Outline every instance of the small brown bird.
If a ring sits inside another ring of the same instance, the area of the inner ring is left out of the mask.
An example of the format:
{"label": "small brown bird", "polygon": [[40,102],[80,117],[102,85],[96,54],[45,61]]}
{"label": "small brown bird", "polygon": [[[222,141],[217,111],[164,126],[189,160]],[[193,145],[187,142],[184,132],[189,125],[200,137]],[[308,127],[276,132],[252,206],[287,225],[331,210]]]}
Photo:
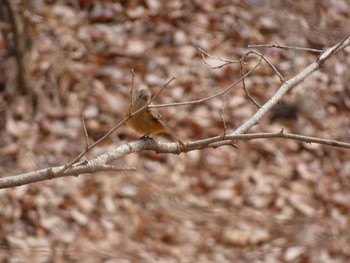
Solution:
{"label": "small brown bird", "polygon": [[[128,125],[136,131],[147,136],[151,134],[155,134],[164,133],[169,134],[174,140],[178,142],[182,145],[185,146],[185,145],[174,133],[169,127],[166,123],[163,117],[160,113],[156,108],[150,108],[146,107],[146,108],[130,118],[127,122]],[[127,118],[131,113],[135,112],[145,106],[149,102],[151,98],[151,94],[149,90],[145,89],[141,89],[136,97],[133,101],[132,105],[129,105],[127,110],[125,113],[125,118]]]}

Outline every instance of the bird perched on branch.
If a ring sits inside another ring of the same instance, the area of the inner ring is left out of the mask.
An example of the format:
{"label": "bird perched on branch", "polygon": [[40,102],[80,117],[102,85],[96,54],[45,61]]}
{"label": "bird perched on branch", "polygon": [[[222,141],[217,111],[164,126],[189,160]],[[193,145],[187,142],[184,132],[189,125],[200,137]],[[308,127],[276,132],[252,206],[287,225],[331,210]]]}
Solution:
{"label": "bird perched on branch", "polygon": [[[154,108],[149,108],[148,106],[136,114],[131,117],[127,122],[128,125],[136,131],[143,134],[143,138],[153,134],[165,133],[170,135],[174,140],[185,146],[185,143],[181,141],[169,127],[163,117],[158,110]],[[141,89],[132,103],[128,107],[127,111],[125,113],[125,118],[129,117],[133,113],[145,106],[151,99],[151,94],[149,90],[145,89]]]}

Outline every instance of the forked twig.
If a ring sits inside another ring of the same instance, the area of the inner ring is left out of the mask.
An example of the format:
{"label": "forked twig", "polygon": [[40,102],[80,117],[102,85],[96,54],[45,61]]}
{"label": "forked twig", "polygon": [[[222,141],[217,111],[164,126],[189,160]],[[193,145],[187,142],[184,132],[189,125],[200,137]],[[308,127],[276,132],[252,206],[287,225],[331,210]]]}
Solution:
{"label": "forked twig", "polygon": [[201,99],[185,102],[181,102],[164,104],[160,104],[150,105],[149,108],[161,108],[166,107],[179,106],[195,104],[203,103],[204,102],[210,100],[219,96],[226,93],[232,89],[240,82],[254,71],[258,67],[259,67],[261,63],[261,59],[256,65],[245,74],[227,88],[224,90],[220,92],[215,94]]}
{"label": "forked twig", "polygon": [[[202,53],[202,57],[204,64],[208,65],[211,69],[218,69],[230,64],[235,63],[240,63],[240,61],[234,61],[219,57],[212,56],[211,54],[205,51],[199,47],[197,47],[200,52]],[[218,60],[224,62],[222,65],[216,66],[214,67],[209,64],[206,59],[205,56],[207,56],[213,59]]]}
{"label": "forked twig", "polygon": [[[261,107],[259,103],[251,96],[246,87],[245,82],[245,78],[243,78],[242,81],[243,89],[246,94],[248,97],[253,103],[257,108],[260,108]],[[244,62],[244,58],[241,59],[242,62],[240,64],[240,72],[241,78],[244,74],[244,70],[243,66]],[[260,59],[260,63],[262,58],[262,56]]]}
{"label": "forked twig", "polygon": [[265,57],[263,53],[266,52],[260,53],[252,49],[249,49],[251,53],[253,53],[261,57],[276,74],[279,78],[282,84],[285,81],[283,77],[273,64]]}

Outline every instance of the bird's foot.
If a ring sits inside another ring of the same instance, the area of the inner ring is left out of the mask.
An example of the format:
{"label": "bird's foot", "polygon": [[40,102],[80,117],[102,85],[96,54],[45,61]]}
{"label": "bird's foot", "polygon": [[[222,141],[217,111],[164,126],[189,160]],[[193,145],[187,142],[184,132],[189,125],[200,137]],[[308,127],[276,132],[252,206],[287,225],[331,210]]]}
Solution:
{"label": "bird's foot", "polygon": [[149,134],[147,134],[149,133],[145,134],[141,137],[139,138],[142,139],[146,139],[151,138]]}
{"label": "bird's foot", "polygon": [[150,137],[150,134],[147,134],[143,135],[141,138],[140,136],[140,140],[156,140],[154,138]]}

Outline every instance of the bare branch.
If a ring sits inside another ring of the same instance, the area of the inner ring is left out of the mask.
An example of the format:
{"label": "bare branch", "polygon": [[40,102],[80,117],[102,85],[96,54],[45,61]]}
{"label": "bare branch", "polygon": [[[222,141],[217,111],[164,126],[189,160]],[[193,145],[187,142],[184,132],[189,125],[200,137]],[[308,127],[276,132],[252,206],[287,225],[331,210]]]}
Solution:
{"label": "bare branch", "polygon": [[283,77],[276,68],[263,54],[265,52],[261,53],[260,53],[252,49],[250,49],[250,52],[255,54],[261,57],[270,67],[276,74],[279,78],[282,84],[285,81]]}
{"label": "bare branch", "polygon": [[286,49],[290,49],[306,51],[318,53],[322,53],[323,51],[321,50],[309,48],[304,47],[288,46],[284,45],[280,45],[276,42],[273,44],[269,44],[271,45],[266,44],[250,45],[248,45],[248,48],[271,48]]}
{"label": "bare branch", "polygon": [[[322,54],[318,59],[318,62],[321,66],[325,61],[325,60],[332,56],[332,55],[337,53],[340,50],[350,45],[350,40],[349,42],[350,36],[350,35],[348,35],[340,42],[334,46],[330,49],[329,49]],[[326,52],[327,54],[327,56],[323,56],[325,55]]]}
{"label": "bare branch", "polygon": [[[204,64],[208,65],[211,69],[218,69],[230,64],[235,63],[240,63],[240,61],[234,61],[219,57],[217,57],[213,56],[199,47],[197,47],[200,52],[202,53],[202,57]],[[207,61],[205,57],[205,55],[213,59],[215,59],[224,62],[222,65],[216,66],[214,67],[210,65]]]}
{"label": "bare branch", "polygon": [[131,171],[136,169],[134,167],[118,168],[107,164],[113,161],[119,159],[128,154],[138,152],[145,150],[152,150],[158,153],[167,153],[178,154],[182,152],[187,152],[200,149],[211,148],[215,148],[226,145],[236,147],[233,141],[240,140],[248,140],[270,138],[279,138],[290,139],[310,143],[316,143],[331,146],[341,147],[350,149],[350,143],[347,143],[334,140],[320,138],[287,133],[280,132],[274,133],[264,133],[242,134],[234,134],[222,136],[223,135],[193,142],[187,143],[186,147],[181,146],[177,143],[164,143],[151,139],[146,140],[142,139],[135,141],[133,141],[102,154],[89,161],[85,161],[80,163],[74,164],[69,170],[62,172],[64,166],[54,167],[44,169],[24,174],[0,178],[0,188],[8,188],[51,179],[68,176],[77,176],[81,174],[92,173],[103,171]]}
{"label": "bare branch", "polygon": [[259,62],[251,69],[249,71],[236,81],[223,91],[215,94],[211,96],[196,100],[185,102],[172,103],[164,104],[160,104],[150,105],[149,108],[160,108],[174,106],[181,106],[186,105],[197,104],[202,103],[217,97],[226,93],[232,89],[240,82],[246,77],[252,73],[256,68],[260,66],[261,62]]}
{"label": "bare branch", "polygon": [[[256,54],[256,55],[260,56],[260,59],[258,63],[250,70],[245,74],[241,74],[241,77],[235,82],[223,91],[208,97],[201,99],[185,102],[172,103],[164,104],[159,104],[151,105],[148,107],[153,108],[159,108],[166,107],[181,106],[195,104],[203,103],[204,102],[212,99],[226,93],[236,86],[241,80],[244,84],[244,79],[249,75],[258,67],[261,65],[261,60],[264,60],[273,70],[278,76],[280,78],[281,82],[284,82],[284,78],[282,76],[278,71],[272,64],[272,63],[263,56],[264,55],[254,50],[250,50],[245,56],[245,57],[252,53]],[[223,61],[227,61],[230,63],[236,63],[238,62],[236,61],[231,61],[221,58],[217,58],[212,56],[208,53],[198,47],[199,50],[205,54],[213,58],[215,58]],[[258,108],[261,106],[250,96],[250,94],[246,91],[248,90],[244,89],[247,95]],[[242,60],[242,59],[237,63],[240,63],[242,68],[242,64],[246,64],[247,63]]]}
{"label": "bare branch", "polygon": [[133,93],[134,85],[135,75],[136,75],[133,68],[132,70],[131,68],[132,78],[132,82],[130,92],[130,110],[129,114],[131,114],[131,110],[133,107]]}
{"label": "bare branch", "polygon": [[[308,77],[314,72],[320,68],[323,63],[327,60],[332,57],[332,56],[337,50],[342,49],[346,47],[350,44],[350,36],[343,40],[341,45],[337,44],[327,50],[320,56],[316,62],[314,62],[298,74],[292,78],[284,82],[274,96],[269,99],[251,118],[244,123],[238,128],[237,128],[233,134],[240,134],[244,133],[259,122],[259,121],[265,114],[269,110],[276,104],[280,101],[283,96],[287,91],[296,86],[303,81]],[[322,61],[322,63],[319,62]]]}
{"label": "bare branch", "polygon": [[87,129],[85,123],[84,117],[82,113],[81,119],[84,131],[85,138],[86,142],[86,148],[90,147],[89,146],[89,139]]}
{"label": "bare branch", "polygon": [[[248,97],[258,109],[259,108],[261,107],[259,103],[257,102],[256,101],[250,94],[247,89],[245,83],[245,78],[243,78],[242,81],[243,89],[246,94]],[[244,71],[243,66],[244,62],[244,58],[241,59],[240,67],[240,71],[241,77],[244,75]],[[262,57],[261,57],[259,62],[261,63],[261,61]]]}
{"label": "bare branch", "polygon": [[224,115],[225,107],[225,94],[223,94],[222,97],[222,104],[221,113],[221,117],[224,127],[224,133],[223,133],[225,136],[227,132],[227,128],[225,119]]}
{"label": "bare branch", "polygon": [[[282,97],[286,92],[300,83],[317,70],[330,58],[340,50],[350,45],[350,36],[338,44],[330,48],[321,54],[317,61],[314,62],[297,75],[284,83],[272,98],[259,108],[253,116],[232,133],[187,143],[186,146],[181,146],[177,143],[162,143],[155,140],[140,140],[134,141],[102,154],[89,161],[85,161],[74,165],[72,163],[67,166],[54,167],[40,170],[25,174],[2,178],[0,178],[0,188],[4,188],[18,186],[30,183],[66,176],[77,176],[84,173],[93,173],[98,171],[123,170],[129,170],[135,168],[118,168],[108,165],[111,161],[119,159],[128,154],[145,150],[152,150],[158,153],[170,153],[177,154],[205,148],[214,148],[226,145],[235,147],[234,141],[239,140],[248,140],[266,138],[279,138],[290,139],[310,143],[317,143],[325,145],[346,148],[350,149],[350,143],[327,139],[280,132],[276,133],[265,133],[243,134],[258,122],[266,112],[274,106]],[[88,147],[85,151],[74,160],[75,162],[90,149],[95,146],[119,127],[126,122],[128,118],[126,118],[118,124],[102,138]],[[204,99],[205,100],[222,95],[235,86],[237,82],[222,92]],[[155,98],[175,78],[173,78],[162,87],[145,107]],[[144,107],[129,116],[129,118],[145,108]],[[254,68],[244,75],[244,77],[259,65],[258,63]]]}
{"label": "bare branch", "polygon": [[64,166],[52,167],[32,172],[14,176],[8,177],[0,178],[0,189],[5,188],[14,187],[24,185],[35,182],[43,181],[52,179],[57,178],[69,176],[78,176],[82,174],[91,174],[96,172],[105,171],[133,171],[137,169],[133,167],[119,168],[109,166],[99,165],[101,166],[94,165],[90,165],[88,161],[88,165],[82,165],[74,166],[68,171],[63,173],[61,172]]}

